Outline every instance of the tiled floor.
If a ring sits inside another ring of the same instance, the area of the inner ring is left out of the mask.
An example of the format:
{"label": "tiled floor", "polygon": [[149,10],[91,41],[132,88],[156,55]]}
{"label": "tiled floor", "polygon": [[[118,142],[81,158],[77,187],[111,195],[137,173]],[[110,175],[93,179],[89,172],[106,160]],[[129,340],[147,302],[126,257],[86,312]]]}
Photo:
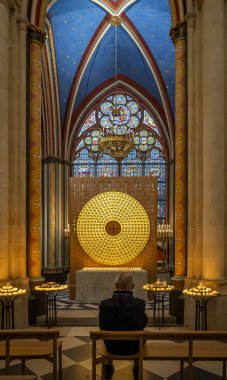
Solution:
{"label": "tiled floor", "polygon": [[[97,327],[87,328],[89,327],[60,327],[61,340],[63,341],[63,380],[87,380],[91,379],[91,353],[90,330],[96,330]],[[168,362],[148,361],[144,363],[144,380],[180,380],[179,366],[179,362],[170,361]],[[213,362],[211,363],[201,363],[197,362],[194,367],[193,380],[217,380],[221,379],[222,368],[220,363]],[[39,380],[52,380],[52,363],[46,360],[31,360],[26,362],[26,374],[35,374]],[[115,368],[115,372],[112,380],[133,380],[132,369],[132,364],[127,361],[114,362]],[[11,374],[19,374],[21,370],[21,366],[18,362],[14,361],[11,366]],[[3,367],[4,365],[3,361],[0,361],[0,374],[4,373]],[[98,374],[97,379],[100,379],[100,365],[96,368]],[[187,367],[185,367],[184,380],[187,380]],[[148,329],[158,329],[153,327]],[[174,327],[178,329],[183,327]],[[165,327],[161,329],[169,329]]]}
{"label": "tiled floor", "polygon": [[[91,379],[91,350],[90,331],[98,329],[97,325],[98,317],[98,305],[93,305],[87,304],[85,305],[77,304],[73,301],[67,300],[67,294],[58,301],[58,325],[63,343],[63,380],[87,380]],[[144,363],[144,380],[180,380],[179,362],[170,361],[168,362],[148,361]],[[220,380],[222,373],[222,364],[218,362],[198,362],[194,365],[193,380]],[[44,360],[29,360],[26,364],[26,374],[35,374],[39,380],[52,380],[52,365],[50,361]],[[132,369],[132,363],[125,361],[114,362],[115,370],[112,380],[133,380]],[[21,364],[14,360],[11,364],[11,374],[21,374]],[[152,305],[148,302],[147,309],[147,315],[152,322]],[[185,327],[180,327],[172,325],[169,327],[161,327],[161,329],[185,329]],[[0,360],[0,374],[4,374],[4,362]],[[101,369],[99,365],[97,368],[97,380],[100,379],[100,373]],[[184,380],[187,380],[187,366],[185,366],[184,375]],[[39,320],[39,325],[44,324],[45,318]],[[150,325],[147,330],[159,329]],[[165,318],[169,317],[167,307],[165,313]]]}

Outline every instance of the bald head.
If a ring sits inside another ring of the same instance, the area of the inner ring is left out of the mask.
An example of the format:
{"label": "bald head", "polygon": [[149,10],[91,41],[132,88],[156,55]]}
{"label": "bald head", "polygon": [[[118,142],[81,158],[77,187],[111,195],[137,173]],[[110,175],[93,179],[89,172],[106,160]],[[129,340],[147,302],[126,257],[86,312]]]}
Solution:
{"label": "bald head", "polygon": [[132,290],[134,286],[134,277],[131,273],[127,272],[121,272],[116,278],[115,286],[117,290]]}

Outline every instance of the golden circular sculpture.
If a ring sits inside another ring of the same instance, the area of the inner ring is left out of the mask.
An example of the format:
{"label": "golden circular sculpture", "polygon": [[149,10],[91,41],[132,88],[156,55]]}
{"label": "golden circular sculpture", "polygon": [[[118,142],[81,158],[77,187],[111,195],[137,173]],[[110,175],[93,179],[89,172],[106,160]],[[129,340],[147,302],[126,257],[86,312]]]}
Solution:
{"label": "golden circular sculpture", "polygon": [[144,208],[136,199],[129,195],[121,192],[113,191],[109,191],[98,195],[92,198],[82,209],[79,215],[77,223],[77,235],[82,248],[90,257],[99,263],[107,265],[119,265],[124,264],[134,259],[145,247],[149,238],[150,232],[150,223],[149,218]]}

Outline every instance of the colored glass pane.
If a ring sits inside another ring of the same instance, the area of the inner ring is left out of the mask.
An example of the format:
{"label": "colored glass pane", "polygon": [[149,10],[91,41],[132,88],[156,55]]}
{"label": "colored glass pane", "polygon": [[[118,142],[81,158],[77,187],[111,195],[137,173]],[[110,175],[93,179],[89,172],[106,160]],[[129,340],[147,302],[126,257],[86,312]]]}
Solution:
{"label": "colored glass pane", "polygon": [[137,146],[139,144],[140,140],[139,136],[135,136],[134,138],[134,142]]}
{"label": "colored glass pane", "polygon": [[96,144],[97,145],[92,144],[91,146],[91,150],[95,152],[98,152],[98,145]]}
{"label": "colored glass pane", "polygon": [[139,148],[141,152],[144,152],[148,150],[148,145],[144,144],[146,145],[139,145]]}
{"label": "colored glass pane", "polygon": [[80,148],[84,147],[84,140],[81,140],[77,147],[77,150],[82,149]]}
{"label": "colored glass pane", "polygon": [[153,145],[155,140],[153,136],[149,136],[148,139],[148,144],[149,144]]}
{"label": "colored glass pane", "polygon": [[139,143],[141,144],[145,144],[143,145],[147,144],[148,140],[147,137],[143,137],[143,136],[139,138]]}
{"label": "colored glass pane", "polygon": [[89,136],[85,138],[85,143],[89,145],[90,145],[92,141],[91,136]]}
{"label": "colored glass pane", "polygon": [[114,125],[120,125],[128,123],[129,125],[130,119],[130,112],[127,106],[121,105],[119,105],[119,106],[111,108],[109,114],[109,118]]}
{"label": "colored glass pane", "polygon": [[141,130],[139,133],[140,136],[148,136],[148,131],[144,130]]}
{"label": "colored glass pane", "polygon": [[144,111],[144,116],[143,123],[148,126],[152,128],[150,129],[153,129],[160,137],[160,133],[153,119],[148,113],[145,109]]}
{"label": "colored glass pane", "polygon": [[122,165],[121,170],[121,175],[125,177],[126,176],[142,176],[142,165],[138,165],[138,164],[133,165],[133,162],[132,164],[124,165]]}
{"label": "colored glass pane", "polygon": [[151,158],[154,159],[159,159],[159,150],[157,149],[153,149],[151,152]]}
{"label": "colored glass pane", "polygon": [[112,127],[112,124],[109,118],[110,117],[104,116],[106,117],[102,117],[100,121],[101,124],[103,128],[108,128]]}
{"label": "colored glass pane", "polygon": [[116,94],[118,95],[114,96],[113,101],[113,103],[118,105],[119,104],[123,105],[126,104],[126,98],[125,96],[121,94]]}
{"label": "colored glass pane", "polygon": [[102,102],[100,109],[103,113],[107,115],[113,106],[111,102],[107,101],[103,103]]}
{"label": "colored glass pane", "polygon": [[96,121],[96,113],[94,110],[87,119],[83,125],[79,134],[79,136],[86,130],[94,125],[95,125]]}
{"label": "colored glass pane", "polygon": [[97,145],[98,143],[99,137],[97,136],[93,137],[92,138],[92,144]]}
{"label": "colored glass pane", "polygon": [[93,130],[91,134],[93,137],[96,136],[98,136],[99,138],[100,134],[100,131],[98,130]]}
{"label": "colored glass pane", "polygon": [[127,105],[132,115],[136,114],[139,110],[139,107],[137,103],[133,101],[131,101],[127,103]]}
{"label": "colored glass pane", "polygon": [[127,126],[131,128],[135,128],[139,125],[139,121],[138,117],[134,116],[131,116],[131,117],[127,123]]}

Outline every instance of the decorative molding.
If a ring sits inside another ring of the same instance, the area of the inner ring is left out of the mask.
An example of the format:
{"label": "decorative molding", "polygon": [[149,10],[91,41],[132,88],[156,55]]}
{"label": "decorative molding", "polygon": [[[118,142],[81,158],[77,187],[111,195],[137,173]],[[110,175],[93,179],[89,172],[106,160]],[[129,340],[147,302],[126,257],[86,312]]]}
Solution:
{"label": "decorative molding", "polygon": [[193,0],[193,9],[197,10],[195,9],[197,9],[201,10],[202,6],[203,0]]}
{"label": "decorative molding", "polygon": [[118,16],[112,16],[110,20],[110,24],[113,26],[120,26],[121,24],[121,18]]}
{"label": "decorative molding", "polygon": [[22,30],[27,31],[28,25],[29,27],[29,22],[27,18],[23,16],[19,15],[18,15],[16,20],[17,22],[17,26],[19,30]]}
{"label": "decorative molding", "polygon": [[29,36],[30,42],[34,41],[40,43],[42,46],[46,39],[46,33],[42,30],[36,26],[34,25],[29,25],[28,29],[29,33]]}
{"label": "decorative molding", "polygon": [[186,21],[184,21],[176,24],[176,26],[171,28],[169,34],[174,44],[175,44],[177,40],[184,39],[186,39],[187,33],[187,25]]}
{"label": "decorative molding", "polygon": [[21,0],[8,0],[9,4],[9,7],[11,11],[15,11],[16,9],[20,9],[21,5]]}
{"label": "decorative molding", "polygon": [[72,163],[59,157],[53,155],[49,155],[41,159],[42,163],[57,163],[69,165],[73,165]]}

